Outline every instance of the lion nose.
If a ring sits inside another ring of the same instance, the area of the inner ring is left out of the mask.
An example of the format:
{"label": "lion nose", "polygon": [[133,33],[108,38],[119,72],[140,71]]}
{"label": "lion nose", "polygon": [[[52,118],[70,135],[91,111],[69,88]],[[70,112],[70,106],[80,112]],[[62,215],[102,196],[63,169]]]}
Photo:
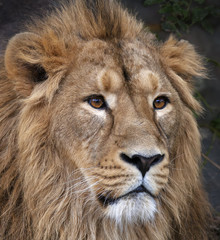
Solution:
{"label": "lion nose", "polygon": [[121,159],[128,163],[133,165],[137,167],[140,171],[141,172],[143,177],[144,177],[146,173],[152,166],[157,164],[161,162],[163,160],[164,156],[165,155],[158,154],[153,156],[147,157],[139,155],[134,155],[131,157],[127,156],[127,155],[123,153],[119,156],[121,156]]}

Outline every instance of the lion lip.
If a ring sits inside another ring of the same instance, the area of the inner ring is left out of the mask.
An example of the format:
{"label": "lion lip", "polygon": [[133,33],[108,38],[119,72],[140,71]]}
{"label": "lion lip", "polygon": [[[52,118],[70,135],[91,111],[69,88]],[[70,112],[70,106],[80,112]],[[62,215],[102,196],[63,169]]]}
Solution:
{"label": "lion lip", "polygon": [[135,195],[134,196],[138,194],[139,193],[146,193],[152,197],[153,198],[155,198],[155,196],[148,190],[142,185],[139,186],[133,190],[117,198],[105,197],[107,196],[102,195],[98,197],[99,201],[105,206],[107,205],[111,205],[116,203],[121,199],[131,195]]}

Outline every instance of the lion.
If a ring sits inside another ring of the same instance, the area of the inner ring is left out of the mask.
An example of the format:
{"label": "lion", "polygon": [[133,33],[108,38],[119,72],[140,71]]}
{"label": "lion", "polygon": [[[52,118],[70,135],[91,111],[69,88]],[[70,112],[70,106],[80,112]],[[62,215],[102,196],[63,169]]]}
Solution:
{"label": "lion", "polygon": [[98,0],[94,1],[77,0],[63,4],[43,18],[34,20],[26,26],[26,30],[11,38],[1,59],[0,90],[0,239],[9,240],[104,240],[135,240],[139,239],[154,240],[178,239],[179,240],[208,239],[207,223],[210,217],[210,209],[206,194],[202,186],[200,160],[200,136],[194,115],[202,112],[202,108],[193,96],[194,80],[206,77],[206,72],[202,58],[188,41],[178,40],[172,36],[165,42],[158,41],[154,35],[145,29],[144,25],[115,1]]}

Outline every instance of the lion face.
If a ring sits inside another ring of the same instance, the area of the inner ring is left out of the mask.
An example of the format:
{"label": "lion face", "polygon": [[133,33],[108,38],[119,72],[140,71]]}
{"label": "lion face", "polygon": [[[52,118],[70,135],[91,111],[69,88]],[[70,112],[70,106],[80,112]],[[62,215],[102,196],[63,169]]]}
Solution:
{"label": "lion face", "polygon": [[[73,162],[81,172],[86,180],[93,200],[99,203],[100,211],[104,211],[106,215],[119,222],[123,219],[130,222],[138,219],[145,221],[152,219],[157,210],[157,200],[169,180],[169,165],[170,161],[169,152],[175,138],[175,130],[178,126],[179,118],[178,112],[181,108],[180,101],[175,91],[171,86],[166,76],[144,45],[137,42],[123,42],[119,48],[115,48],[99,39],[85,44],[77,62],[65,80],[63,80],[62,86],[55,98],[54,102],[53,131],[56,135],[55,139],[59,139],[59,144],[68,152],[69,160]],[[119,57],[123,57],[123,64],[120,63]]]}

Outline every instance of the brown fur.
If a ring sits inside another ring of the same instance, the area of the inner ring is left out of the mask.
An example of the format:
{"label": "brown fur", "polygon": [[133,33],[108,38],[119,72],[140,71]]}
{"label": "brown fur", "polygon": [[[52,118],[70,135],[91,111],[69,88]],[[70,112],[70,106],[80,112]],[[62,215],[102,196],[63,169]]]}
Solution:
{"label": "brown fur", "polygon": [[[27,32],[16,35],[9,41],[4,57],[1,61],[0,78],[0,239],[15,240],[98,239],[130,240],[141,239],[176,239],[189,240],[208,239],[206,226],[209,215],[209,206],[200,181],[200,139],[198,129],[192,113],[201,111],[200,104],[192,97],[193,77],[205,77],[201,58],[190,44],[171,37],[164,43],[158,43],[151,34],[143,30],[143,25],[114,2],[97,0],[94,5],[89,1],[76,0],[75,4],[70,3],[41,20],[37,20],[27,28]],[[118,154],[136,147],[150,149],[161,148],[165,153],[165,160],[149,170],[152,182],[155,186],[153,190],[156,197],[157,211],[154,218],[144,221],[127,222],[124,218],[119,223],[106,216],[106,210],[96,198],[100,194],[108,194],[113,197],[120,197],[139,174],[135,167],[123,162]],[[164,111],[171,111],[161,117],[152,109],[152,102],[156,92],[168,92],[171,96],[171,102]],[[111,111],[93,109],[84,101],[87,96],[99,93],[109,98]]]}

